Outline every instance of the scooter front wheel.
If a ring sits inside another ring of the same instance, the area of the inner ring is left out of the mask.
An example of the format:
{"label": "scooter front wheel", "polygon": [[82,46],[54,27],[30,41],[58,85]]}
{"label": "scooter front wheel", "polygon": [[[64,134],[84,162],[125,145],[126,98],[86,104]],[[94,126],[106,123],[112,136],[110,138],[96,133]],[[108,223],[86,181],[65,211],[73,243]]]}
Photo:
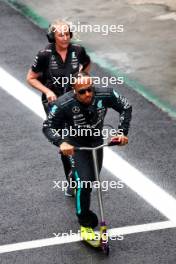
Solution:
{"label": "scooter front wheel", "polygon": [[105,253],[108,257],[110,249],[109,247],[109,243],[107,242],[108,243],[103,243],[101,246],[103,253]]}

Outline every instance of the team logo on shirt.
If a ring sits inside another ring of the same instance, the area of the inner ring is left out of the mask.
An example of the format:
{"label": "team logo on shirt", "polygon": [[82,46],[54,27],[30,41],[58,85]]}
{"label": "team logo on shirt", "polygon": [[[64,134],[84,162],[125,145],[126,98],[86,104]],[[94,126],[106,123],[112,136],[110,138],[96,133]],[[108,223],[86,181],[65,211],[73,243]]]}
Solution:
{"label": "team logo on shirt", "polygon": [[57,111],[58,107],[55,105],[53,105],[52,109],[51,107],[51,112],[54,113]]}
{"label": "team logo on shirt", "polygon": [[74,50],[72,53],[72,59],[76,59],[76,55]]}
{"label": "team logo on shirt", "polygon": [[75,51],[73,51],[72,54],[72,61],[71,59],[72,68],[75,69],[78,67],[78,61]]}
{"label": "team logo on shirt", "polygon": [[74,106],[72,109],[72,111],[75,115],[76,114],[80,112],[80,108],[78,106]]}

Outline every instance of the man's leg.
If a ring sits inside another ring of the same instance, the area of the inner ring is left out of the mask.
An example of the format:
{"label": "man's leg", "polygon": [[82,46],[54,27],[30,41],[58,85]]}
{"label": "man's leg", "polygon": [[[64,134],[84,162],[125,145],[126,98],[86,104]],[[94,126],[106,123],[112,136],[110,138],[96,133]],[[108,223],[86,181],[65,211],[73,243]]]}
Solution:
{"label": "man's leg", "polygon": [[61,158],[63,165],[64,170],[66,177],[67,181],[71,180],[70,179],[70,175],[72,172],[71,165],[70,164],[70,160],[68,156],[65,156],[61,154]]}
{"label": "man's leg", "polygon": [[[95,180],[94,169],[92,154],[90,151],[77,151],[74,156],[70,159],[72,165],[73,171],[74,180],[75,180],[77,184],[76,201],[76,215],[77,213],[79,224],[86,227],[90,227],[94,228],[98,223],[98,219],[95,213],[93,213],[90,209],[90,199],[92,188],[92,182]],[[99,172],[100,172],[102,165],[103,151],[101,150],[103,149],[99,150],[97,154],[98,164],[98,168]]]}

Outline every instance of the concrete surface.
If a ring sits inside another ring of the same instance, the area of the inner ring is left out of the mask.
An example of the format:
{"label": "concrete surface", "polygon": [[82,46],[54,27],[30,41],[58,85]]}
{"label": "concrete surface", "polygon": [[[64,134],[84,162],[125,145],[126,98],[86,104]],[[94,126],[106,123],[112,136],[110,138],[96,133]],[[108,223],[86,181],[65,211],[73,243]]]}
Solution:
{"label": "concrete surface", "polygon": [[79,33],[79,37],[84,45],[91,49],[100,59],[104,59],[117,69],[129,75],[127,76],[139,82],[155,95],[165,102],[168,103],[176,109],[176,57],[175,59],[176,49],[175,43],[176,41],[176,13],[169,11],[174,9],[176,4],[175,1],[163,0],[134,0],[122,1],[118,0],[102,1],[103,0],[87,1],[88,2],[77,0],[70,1],[46,0],[39,1],[31,0],[20,0],[20,2],[29,6],[39,14],[50,21],[59,17],[66,18],[74,23],[89,24],[93,25],[98,24],[103,25],[124,24],[124,33],[114,33],[104,36],[100,33]]}
{"label": "concrete surface", "polygon": [[174,0],[129,0],[127,1],[131,4],[151,4],[162,5],[167,6],[169,10],[176,10],[176,1]]}

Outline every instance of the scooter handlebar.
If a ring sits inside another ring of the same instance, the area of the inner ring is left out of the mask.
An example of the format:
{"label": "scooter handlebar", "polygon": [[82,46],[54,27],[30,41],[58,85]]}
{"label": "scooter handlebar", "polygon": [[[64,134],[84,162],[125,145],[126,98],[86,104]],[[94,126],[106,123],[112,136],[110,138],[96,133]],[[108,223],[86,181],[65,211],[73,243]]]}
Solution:
{"label": "scooter handlebar", "polygon": [[73,149],[78,150],[90,150],[97,149],[95,150],[100,149],[106,146],[110,146],[111,148],[111,146],[120,145],[120,140],[119,142],[118,138],[113,138],[115,139],[112,139],[108,142],[104,144],[100,145],[96,147],[76,147]]}
{"label": "scooter handlebar", "polygon": [[121,142],[120,142],[118,138],[114,138],[112,139],[108,142],[108,146],[111,146],[120,145]]}
{"label": "scooter handlebar", "polygon": [[[83,147],[85,146],[81,147],[74,147],[74,149],[75,151],[80,150],[88,150],[90,151],[94,149],[97,150],[102,148],[106,146],[112,147],[110,146],[120,145],[120,140],[119,142],[118,138],[114,138],[112,139],[108,142],[104,144],[100,145],[96,147]],[[63,153],[61,152],[59,148],[59,154]]]}

